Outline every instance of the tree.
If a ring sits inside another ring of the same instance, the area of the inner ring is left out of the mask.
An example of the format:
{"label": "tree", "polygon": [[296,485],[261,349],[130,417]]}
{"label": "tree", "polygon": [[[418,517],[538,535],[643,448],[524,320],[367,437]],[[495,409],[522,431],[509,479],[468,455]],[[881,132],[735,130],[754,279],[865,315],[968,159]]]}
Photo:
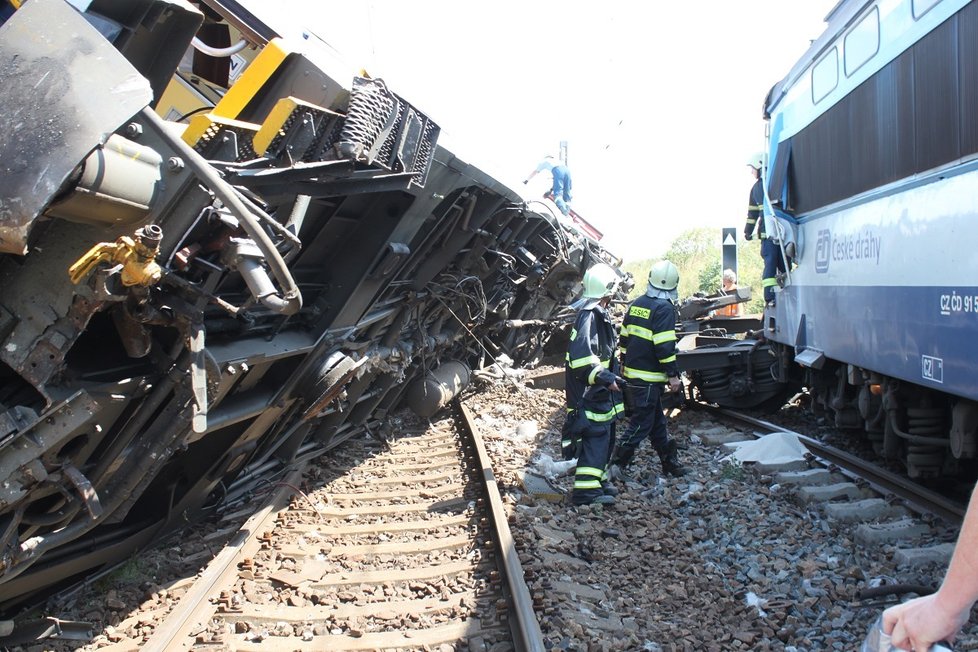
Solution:
{"label": "tree", "polygon": [[[700,227],[684,232],[672,242],[669,249],[663,257],[676,265],[680,274],[679,299],[687,298],[697,292],[713,293],[720,287],[721,263],[721,232],[717,229]],[[763,294],[761,286],[761,275],[763,264],[759,252],[759,240],[749,242],[743,241],[738,242],[738,286],[752,288],[752,300],[744,306],[744,314],[755,314],[763,311]],[[646,292],[648,273],[652,266],[659,258],[627,262],[622,269],[631,272],[636,282],[629,299]]]}
{"label": "tree", "polygon": [[719,258],[716,259],[703,266],[700,271],[698,281],[699,281],[698,290],[708,295],[716,292],[722,287],[721,262]]}

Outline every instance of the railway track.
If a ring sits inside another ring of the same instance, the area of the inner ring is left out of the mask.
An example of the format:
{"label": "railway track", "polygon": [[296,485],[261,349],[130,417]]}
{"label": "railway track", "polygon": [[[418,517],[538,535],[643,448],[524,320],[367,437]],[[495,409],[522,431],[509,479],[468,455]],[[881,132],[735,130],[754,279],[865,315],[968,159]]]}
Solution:
{"label": "railway track", "polygon": [[[389,447],[367,436],[352,437],[302,474],[281,481],[279,503],[256,515],[210,565],[163,575],[91,583],[91,590],[71,601],[53,600],[46,612],[90,624],[91,652],[148,649],[355,649],[373,645],[383,636],[421,650],[427,637],[443,624],[469,628],[459,639],[426,646],[432,650],[541,649],[512,636],[530,600],[507,602],[507,590],[526,575],[548,649],[587,649],[597,640],[615,649],[682,649],[781,650],[853,649],[879,611],[910,591],[929,591],[939,580],[956,527],[888,494],[881,495],[833,463],[823,469],[812,456],[788,470],[730,463],[710,432],[741,440],[768,429],[763,422],[731,422],[726,415],[691,409],[672,412],[671,432],[688,446],[683,458],[691,473],[682,479],[659,479],[657,458],[646,446],[640,449],[633,475],[612,509],[573,508],[551,495],[569,492],[572,476],[556,475],[547,493],[532,497],[525,476],[549,469],[543,454],[556,457],[563,402],[559,390],[529,388],[525,394],[505,383],[465,398],[478,417],[495,470],[477,461],[478,443],[463,450],[465,411],[440,421],[428,432],[410,415],[392,417],[387,425],[402,433]],[[519,548],[518,564],[506,530],[497,534],[489,517],[497,478]],[[395,573],[458,562],[475,567],[470,574],[401,581]],[[464,531],[400,530],[401,524],[453,516],[465,517]],[[409,546],[463,535],[473,537],[467,547],[409,552]],[[162,545],[158,559],[198,554],[192,543]],[[882,515],[846,511],[869,499],[888,510]],[[384,523],[383,533],[337,533]],[[360,583],[317,586],[342,574]],[[369,495],[410,490],[410,495],[380,500]],[[384,584],[364,582],[366,573],[385,574]],[[406,512],[416,502],[429,505],[420,512]],[[978,629],[962,639],[978,645]],[[157,562],[149,557],[143,566],[151,572]],[[383,460],[398,467],[384,472]],[[478,595],[462,604],[466,591]]]}
{"label": "railway track", "polygon": [[943,518],[953,523],[960,523],[967,506],[959,501],[936,492],[909,478],[887,470],[877,464],[803,434],[770,422],[733,411],[709,406],[697,406],[708,412],[757,429],[761,433],[784,432],[796,436],[816,458],[826,465],[868,486],[888,500],[897,498],[905,502],[912,511],[922,514],[928,514]]}
{"label": "railway track", "polygon": [[332,457],[323,468],[309,465],[290,474],[267,504],[242,526],[234,540],[211,562],[142,647],[146,650],[205,649],[266,650],[456,650],[461,643],[468,650],[544,650],[541,636],[481,439],[472,427],[469,412],[462,406],[454,419],[442,419],[425,432],[407,432],[384,442],[364,438],[344,450],[344,461]]}
{"label": "railway track", "polygon": [[[789,463],[779,469],[778,463],[765,470],[773,486],[787,488],[799,505],[818,512],[828,526],[859,545],[863,556],[884,555],[890,557],[895,567],[911,574],[913,568],[945,567],[950,558],[966,505],[855,455],[775,424],[733,411],[697,404],[698,409],[723,421],[754,429],[753,437],[779,432],[795,436],[809,451],[805,464],[808,468],[797,470]],[[930,583],[891,581],[866,586],[856,594],[858,598],[867,601],[882,599],[891,601],[900,596],[930,593],[936,585],[936,577]]]}

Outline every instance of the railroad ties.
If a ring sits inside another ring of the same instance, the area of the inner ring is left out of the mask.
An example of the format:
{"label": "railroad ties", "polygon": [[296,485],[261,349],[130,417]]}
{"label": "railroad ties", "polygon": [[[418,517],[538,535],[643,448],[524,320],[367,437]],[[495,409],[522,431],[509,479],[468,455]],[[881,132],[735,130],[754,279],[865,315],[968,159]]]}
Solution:
{"label": "railroad ties", "polygon": [[453,418],[444,418],[423,432],[407,432],[383,442],[370,437],[360,438],[302,471],[283,481],[276,496],[243,526],[237,538],[211,563],[145,644],[145,650],[198,649],[274,650],[311,650],[456,649],[457,643],[474,650],[510,648],[513,640],[509,582],[520,578],[505,578],[497,545],[499,538],[485,484],[492,474],[481,468],[476,448]]}
{"label": "railroad ties", "polygon": [[[955,544],[939,540],[942,533],[935,531],[934,524],[939,524],[944,531],[959,526],[965,505],[851,454],[795,432],[731,411],[710,409],[720,416],[756,429],[756,436],[778,432],[794,437],[810,451],[804,459],[767,464],[762,462],[752,464],[754,471],[782,493],[789,493],[800,507],[817,511],[836,528],[852,528],[853,540],[867,550],[877,550],[885,546],[892,549],[893,561],[897,567],[917,567],[932,564],[948,564]],[[739,442],[752,438],[721,429],[716,433],[702,433],[704,443],[722,446],[733,452],[739,448]]]}

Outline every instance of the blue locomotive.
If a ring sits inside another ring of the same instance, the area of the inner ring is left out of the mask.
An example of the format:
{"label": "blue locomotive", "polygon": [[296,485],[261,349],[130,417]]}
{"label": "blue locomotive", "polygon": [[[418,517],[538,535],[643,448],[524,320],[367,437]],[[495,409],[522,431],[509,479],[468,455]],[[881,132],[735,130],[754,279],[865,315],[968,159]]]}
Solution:
{"label": "blue locomotive", "polygon": [[956,0],[843,0],[828,14],[826,31],[770,92],[764,106],[767,138],[763,220],[789,266],[778,279],[774,304],[765,309],[762,337],[723,348],[723,364],[689,363],[690,375],[705,397],[720,404],[741,405],[779,398],[787,388],[808,387],[815,403],[837,426],[864,430],[886,456],[903,461],[911,478],[937,477],[965,471],[978,452],[978,357],[974,338],[978,327],[978,218],[978,3]]}

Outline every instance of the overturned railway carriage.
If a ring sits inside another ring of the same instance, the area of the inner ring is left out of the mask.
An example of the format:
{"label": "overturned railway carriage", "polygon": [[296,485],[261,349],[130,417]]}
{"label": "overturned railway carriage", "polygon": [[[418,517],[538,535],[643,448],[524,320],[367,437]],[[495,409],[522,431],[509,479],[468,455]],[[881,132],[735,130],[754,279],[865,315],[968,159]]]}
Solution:
{"label": "overturned railway carriage", "polygon": [[774,86],[766,102],[769,142],[764,219],[768,221],[768,233],[779,233],[785,253],[793,262],[776,295],[776,306],[766,309],[763,333],[768,342],[737,363],[741,378],[745,369],[759,370],[785,386],[809,386],[817,404],[837,425],[865,431],[888,456],[903,462],[912,477],[929,478],[973,472],[978,446],[978,260],[974,253],[978,224],[978,3],[955,0],[846,0],[828,16],[828,28],[784,80]]}
{"label": "overturned railway carriage", "polygon": [[377,79],[346,74],[314,38],[293,44],[233,3],[154,0],[93,0],[82,13],[62,0],[28,0],[0,28],[0,422],[0,604],[6,606],[97,565],[113,561],[195,516],[243,477],[329,448],[370,428],[382,429],[386,415],[403,404],[428,417],[465,384],[470,371],[503,354],[524,365],[539,357],[588,265],[611,256],[549,214],[529,211],[517,195],[442,146],[438,124]]}

